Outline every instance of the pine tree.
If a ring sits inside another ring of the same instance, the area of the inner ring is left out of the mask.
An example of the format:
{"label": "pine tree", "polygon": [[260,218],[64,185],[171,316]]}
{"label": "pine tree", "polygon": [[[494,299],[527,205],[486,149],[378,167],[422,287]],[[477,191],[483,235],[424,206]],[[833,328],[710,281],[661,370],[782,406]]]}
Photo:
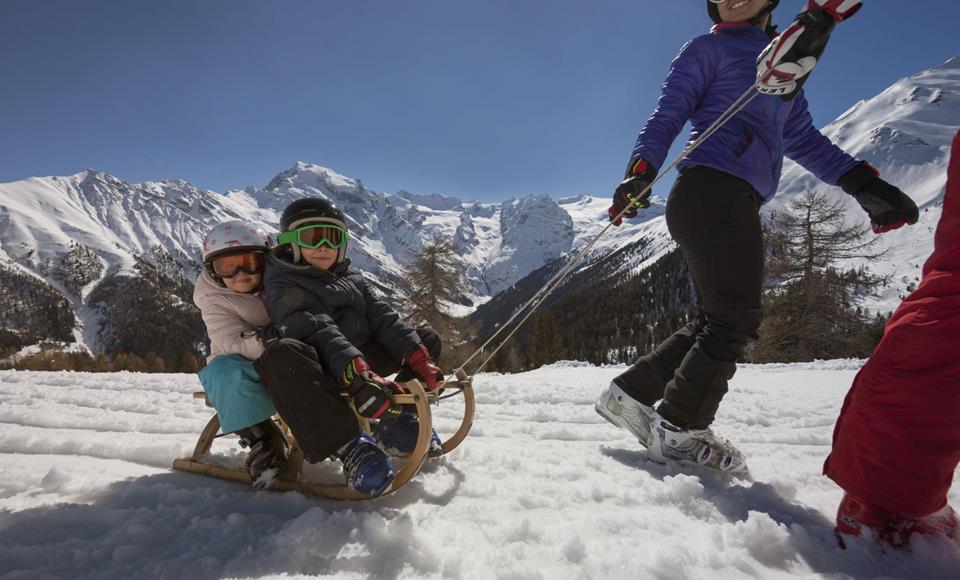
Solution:
{"label": "pine tree", "polygon": [[404,273],[401,283],[407,294],[405,314],[414,326],[429,326],[439,334],[444,344],[444,360],[451,362],[464,359],[472,350],[468,338],[471,332],[466,320],[451,315],[446,304],[457,303],[468,290],[468,285],[458,269],[457,257],[458,253],[454,244],[438,233],[421,251],[413,252],[410,264]]}
{"label": "pine tree", "polygon": [[150,351],[145,358],[145,363],[146,363],[148,372],[157,373],[162,373],[166,372],[166,364],[164,360],[154,352]]}
{"label": "pine tree", "polygon": [[562,359],[567,358],[561,335],[557,331],[554,315],[550,309],[544,309],[535,319],[529,345],[531,364],[534,368],[555,362]]}
{"label": "pine tree", "polygon": [[[511,342],[504,345],[491,360],[484,370],[490,372],[515,373],[524,370],[524,364],[518,347],[516,343]],[[487,354],[478,355],[480,362],[486,360]],[[495,349],[495,344],[490,347]]]}
{"label": "pine tree", "polygon": [[764,300],[765,318],[760,330],[760,340],[750,348],[749,357],[754,362],[788,362],[851,356],[868,356],[876,343],[876,320],[858,311],[854,304],[855,295],[873,290],[887,282],[886,278],[874,275],[867,268],[844,270],[839,266],[843,261],[854,259],[875,261],[886,253],[877,249],[878,241],[865,224],[849,225],[844,218],[844,199],[830,200],[822,193],[809,191],[794,200],[786,211],[774,213],[767,224],[768,270],[768,288]]}
{"label": "pine tree", "polygon": [[172,367],[168,365],[168,372],[187,373],[194,373],[200,370],[205,364],[203,358],[191,351],[181,351],[177,358],[176,363]]}

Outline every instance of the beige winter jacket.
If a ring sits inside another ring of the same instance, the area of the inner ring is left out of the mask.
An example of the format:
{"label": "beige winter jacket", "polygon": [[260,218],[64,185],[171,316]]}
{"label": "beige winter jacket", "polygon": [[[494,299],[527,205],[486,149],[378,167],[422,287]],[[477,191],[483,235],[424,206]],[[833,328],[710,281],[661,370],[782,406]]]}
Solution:
{"label": "beige winter jacket", "polygon": [[[210,352],[208,362],[218,355],[229,354],[239,354],[250,360],[256,360],[265,350],[258,338],[250,332],[257,327],[270,324],[270,318],[259,294],[248,294],[238,293],[217,284],[207,272],[202,271],[196,282],[193,298],[194,302],[200,310],[210,339]],[[243,336],[245,332],[250,336]]]}

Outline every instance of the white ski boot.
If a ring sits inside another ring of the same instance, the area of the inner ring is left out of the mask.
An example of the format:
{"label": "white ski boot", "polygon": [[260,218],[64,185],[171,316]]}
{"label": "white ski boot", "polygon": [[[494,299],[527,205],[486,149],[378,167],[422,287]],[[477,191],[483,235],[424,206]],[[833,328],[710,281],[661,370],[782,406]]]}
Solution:
{"label": "white ski boot", "polygon": [[595,404],[595,409],[599,415],[615,426],[627,429],[637,437],[640,443],[646,447],[650,447],[651,435],[651,425],[657,412],[651,407],[637,401],[625,393],[615,382],[611,382],[607,390],[603,393]]}
{"label": "white ski boot", "polygon": [[690,465],[742,477],[749,477],[745,456],[726,439],[715,434],[709,429],[699,430],[695,429],[687,430],[680,429],[656,413],[652,428],[652,441],[649,447],[649,456],[651,460],[662,463],[671,461],[686,465]]}

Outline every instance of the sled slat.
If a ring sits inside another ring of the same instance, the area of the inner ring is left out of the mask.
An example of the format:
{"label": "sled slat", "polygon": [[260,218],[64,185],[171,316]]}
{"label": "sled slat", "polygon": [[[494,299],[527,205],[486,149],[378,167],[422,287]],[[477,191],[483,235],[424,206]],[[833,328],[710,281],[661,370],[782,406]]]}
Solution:
{"label": "sled slat", "polygon": [[410,398],[412,404],[416,405],[419,426],[417,443],[407,462],[397,474],[391,488],[390,493],[400,488],[418,472],[426,457],[432,434],[432,419],[426,392],[420,382],[415,379],[404,384],[413,393],[395,397],[397,403],[406,404],[401,399]]}
{"label": "sled slat", "polygon": [[221,426],[219,416],[215,414],[208,422],[201,434],[191,458],[194,461],[201,461],[211,447],[215,437]]}
{"label": "sled slat", "polygon": [[[344,484],[323,484],[283,479],[275,479],[269,490],[278,491],[296,491],[338,500],[355,500],[372,499],[368,496],[349,490]],[[185,459],[175,459],[174,468],[179,470],[247,484],[251,485],[251,477],[243,470],[232,468]]]}
{"label": "sled slat", "polygon": [[464,414],[458,431],[448,439],[442,443],[442,449],[444,454],[449,453],[459,446],[466,437],[473,424],[475,409],[475,397],[472,385],[472,379],[462,370],[457,373],[457,378],[462,389],[462,395],[464,399]]}

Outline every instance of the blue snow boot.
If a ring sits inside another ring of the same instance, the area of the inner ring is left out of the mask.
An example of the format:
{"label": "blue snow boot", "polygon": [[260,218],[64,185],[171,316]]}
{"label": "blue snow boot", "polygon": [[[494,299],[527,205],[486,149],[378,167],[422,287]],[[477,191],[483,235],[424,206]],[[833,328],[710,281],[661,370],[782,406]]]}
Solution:
{"label": "blue snow boot", "polygon": [[[373,428],[373,436],[387,452],[399,456],[408,455],[414,451],[417,441],[419,429],[419,419],[415,413],[405,411],[395,419],[379,421]],[[443,454],[440,438],[433,429],[427,456],[432,457],[438,457]]]}
{"label": "blue snow boot", "polygon": [[391,459],[366,433],[362,433],[341,449],[338,454],[343,463],[343,468],[348,488],[373,497],[379,496],[390,487],[394,480],[396,475]]}

